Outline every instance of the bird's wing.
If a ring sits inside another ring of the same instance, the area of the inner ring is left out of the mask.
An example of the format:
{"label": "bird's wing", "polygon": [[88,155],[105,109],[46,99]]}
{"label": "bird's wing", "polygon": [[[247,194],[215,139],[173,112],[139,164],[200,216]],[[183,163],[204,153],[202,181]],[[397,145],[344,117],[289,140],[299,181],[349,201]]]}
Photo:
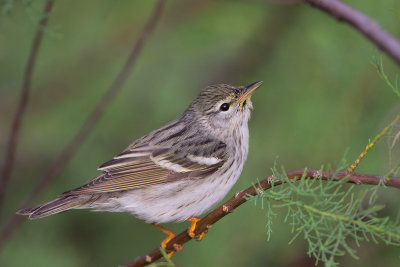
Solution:
{"label": "bird's wing", "polygon": [[79,194],[88,194],[110,192],[133,189],[190,178],[202,178],[209,174],[214,172],[220,168],[225,162],[225,149],[226,145],[222,142],[217,140],[208,139],[201,141],[201,145],[192,143],[183,144],[178,149],[175,147],[161,147],[146,145],[142,145],[133,149],[127,150],[99,167],[104,173],[82,186],[73,190],[63,193],[68,195]]}

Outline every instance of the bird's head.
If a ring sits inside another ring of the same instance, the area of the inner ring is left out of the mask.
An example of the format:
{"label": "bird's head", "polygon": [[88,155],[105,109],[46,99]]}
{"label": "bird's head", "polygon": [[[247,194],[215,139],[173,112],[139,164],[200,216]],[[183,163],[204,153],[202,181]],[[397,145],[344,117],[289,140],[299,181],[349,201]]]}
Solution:
{"label": "bird's head", "polygon": [[251,97],[256,90],[261,86],[262,81],[258,81],[246,86],[235,86],[224,84],[211,85],[202,90],[198,96],[193,101],[187,110],[189,112],[193,114],[195,118],[199,120],[203,124],[207,125],[219,132],[227,132],[229,129],[234,130],[247,124],[250,117],[250,110],[252,107]]}

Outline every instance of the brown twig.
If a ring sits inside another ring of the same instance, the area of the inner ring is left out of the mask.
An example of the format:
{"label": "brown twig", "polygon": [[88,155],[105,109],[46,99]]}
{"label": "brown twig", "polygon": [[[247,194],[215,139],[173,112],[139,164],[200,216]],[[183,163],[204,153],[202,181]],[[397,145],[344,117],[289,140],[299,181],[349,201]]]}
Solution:
{"label": "brown twig", "polygon": [[15,114],[13,120],[5,154],[3,168],[1,175],[0,188],[0,211],[2,206],[7,186],[9,182],[14,164],[17,141],[21,124],[29,99],[30,90],[32,86],[32,77],[37,57],[43,36],[44,29],[47,25],[49,16],[54,4],[55,0],[48,0],[44,7],[42,17],[37,26],[27,63],[25,68],[19,103]]}
{"label": "brown twig", "polygon": [[[106,108],[120,89],[131,72],[138,56],[148,36],[152,32],[160,18],[165,4],[165,0],[158,0],[153,11],[133,47],[133,48],[122,69],[112,84],[100,100],[93,109],[77,133],[60,154],[51,164],[42,178],[21,207],[27,207],[33,205],[33,203],[38,197],[54,179],[68,162],[69,160],[75,153],[87,136],[91,130],[100,118]],[[14,215],[1,231],[0,236],[0,248],[15,230],[24,220],[19,216]]]}
{"label": "brown twig", "polygon": [[360,32],[371,41],[377,45],[381,50],[385,52],[396,62],[400,65],[400,43],[394,38],[380,27],[377,22],[372,20],[363,14],[344,3],[338,0],[302,0],[313,6],[329,14],[337,19],[337,20],[346,22],[352,26]]}
{"label": "brown twig", "polygon": [[[222,205],[212,211],[198,222],[195,230],[195,234],[200,234],[212,225],[233,211],[248,200],[244,197],[250,195],[254,196],[258,194],[260,190],[267,190],[271,188],[271,184],[270,182],[273,176],[269,176],[268,178],[261,181],[257,184],[237,193]],[[347,182],[359,185],[363,184],[370,185],[378,185],[383,177],[375,175],[353,173],[348,175],[346,171],[342,171],[334,174],[332,171],[308,170],[303,169],[287,172],[286,174],[289,179],[299,178],[303,176],[310,179],[321,179],[326,180],[334,178],[337,179],[347,179]],[[144,255],[137,258],[133,261],[122,266],[125,267],[135,267],[147,265],[162,257],[159,247]],[[187,231],[184,231],[171,240],[167,245],[166,250],[173,251],[177,245],[182,245],[192,239],[187,233]],[[400,189],[400,177],[393,177],[385,183],[388,186]],[[282,181],[275,181],[274,186],[280,185]]]}

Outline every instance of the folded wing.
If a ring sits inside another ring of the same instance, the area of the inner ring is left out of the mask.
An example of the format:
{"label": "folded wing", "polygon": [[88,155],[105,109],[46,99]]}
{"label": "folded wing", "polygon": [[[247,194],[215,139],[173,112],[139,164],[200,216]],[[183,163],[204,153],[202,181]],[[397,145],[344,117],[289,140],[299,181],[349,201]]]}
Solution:
{"label": "folded wing", "polygon": [[217,140],[208,139],[200,141],[205,144],[204,149],[199,149],[198,145],[192,143],[182,144],[179,151],[176,147],[160,147],[143,144],[138,147],[131,149],[125,151],[111,160],[100,166],[99,170],[104,171],[101,175],[82,186],[73,190],[64,193],[63,195],[88,194],[111,192],[141,188],[147,186],[171,182],[183,179],[200,179],[218,170],[225,162],[225,144]]}

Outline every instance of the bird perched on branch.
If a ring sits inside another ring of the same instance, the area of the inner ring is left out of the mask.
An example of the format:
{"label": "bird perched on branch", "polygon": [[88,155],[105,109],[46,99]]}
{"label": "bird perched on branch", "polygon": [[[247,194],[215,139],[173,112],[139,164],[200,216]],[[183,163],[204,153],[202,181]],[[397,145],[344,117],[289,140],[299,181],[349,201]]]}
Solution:
{"label": "bird perched on branch", "polygon": [[248,122],[252,105],[250,98],[263,82],[259,81],[244,87],[239,87],[223,84],[209,86],[202,90],[182,115],[176,120],[140,138],[127,147],[123,152],[99,167],[101,174],[80,187],[61,194],[57,199],[38,206],[17,211],[21,215],[28,215],[30,219],[37,219],[71,209],[91,209],[96,211],[129,212],[154,225],[169,236],[162,242],[163,248],[176,235],[158,224],[173,221],[181,221],[186,220],[192,223],[187,233],[193,238],[198,217],[222,199],[236,182],[241,173],[248,151]]}

